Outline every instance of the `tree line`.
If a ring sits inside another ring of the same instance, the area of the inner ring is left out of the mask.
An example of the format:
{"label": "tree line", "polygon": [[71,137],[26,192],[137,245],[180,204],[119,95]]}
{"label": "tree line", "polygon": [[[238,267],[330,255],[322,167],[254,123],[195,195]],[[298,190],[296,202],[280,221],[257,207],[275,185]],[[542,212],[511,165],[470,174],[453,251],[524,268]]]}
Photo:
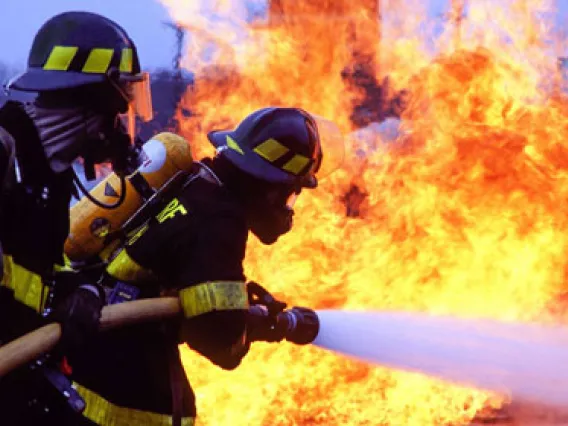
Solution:
{"label": "tree line", "polygon": [[[154,112],[154,120],[139,125],[139,135],[142,140],[147,140],[160,131],[175,131],[179,128],[176,119],[176,111],[179,103],[188,87],[194,84],[194,75],[190,72],[164,68],[151,71],[151,87]],[[364,90],[365,97],[352,113],[351,119],[355,127],[364,127],[373,122],[381,122],[389,117],[399,117],[405,105],[405,92],[394,92],[388,78],[379,81],[368,73],[346,73],[343,77]],[[0,62],[0,83],[3,87],[18,71]],[[0,106],[6,98],[4,91],[0,89]],[[183,111],[184,115],[189,115],[192,111]],[[24,100],[28,98],[27,95],[22,95]],[[22,96],[18,93],[18,99]]]}

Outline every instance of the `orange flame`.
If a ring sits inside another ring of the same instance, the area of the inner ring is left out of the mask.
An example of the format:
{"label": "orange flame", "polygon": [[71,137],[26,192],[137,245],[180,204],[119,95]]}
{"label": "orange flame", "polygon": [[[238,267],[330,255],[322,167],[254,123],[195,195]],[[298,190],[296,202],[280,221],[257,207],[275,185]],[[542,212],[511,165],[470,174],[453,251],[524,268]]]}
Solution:
{"label": "orange flame", "polygon": [[[568,197],[568,119],[562,96],[553,95],[556,82],[556,53],[562,46],[554,38],[547,18],[554,12],[549,1],[478,0],[471,3],[456,46],[455,28],[448,24],[433,47],[428,38],[429,26],[422,1],[382,2],[381,46],[368,1],[280,0],[281,11],[267,23],[246,24],[246,11],[242,3],[162,0],[174,18],[187,25],[193,35],[185,65],[196,73],[196,85],[186,95],[185,104],[196,114],[182,123],[182,131],[202,154],[211,153],[204,136],[209,129],[232,127],[249,112],[268,105],[294,105],[334,120],[347,133],[355,130],[350,115],[364,99],[365,91],[346,76],[359,60],[377,66],[377,77],[390,76],[396,90],[406,88],[411,95],[403,117],[404,134],[391,144],[382,143],[378,136],[363,145],[350,138],[350,154],[342,169],[298,200],[295,229],[270,248],[251,238],[246,261],[247,276],[262,283],[291,303],[316,308],[396,309],[513,320],[558,321],[565,288],[568,244],[566,204]],[[363,365],[311,348],[257,343],[237,371],[223,372],[184,348],[184,363],[196,393],[202,425],[465,425],[492,395],[443,383],[422,376]],[[359,147],[368,150],[364,160],[354,155]],[[209,53],[213,41],[219,48]]]}

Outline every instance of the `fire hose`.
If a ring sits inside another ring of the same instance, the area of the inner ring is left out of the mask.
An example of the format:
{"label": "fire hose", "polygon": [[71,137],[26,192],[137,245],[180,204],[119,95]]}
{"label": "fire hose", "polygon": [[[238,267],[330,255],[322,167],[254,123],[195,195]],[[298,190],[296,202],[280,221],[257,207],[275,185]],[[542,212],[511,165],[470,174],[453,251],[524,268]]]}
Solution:
{"label": "fire hose", "polygon": [[[319,323],[316,313],[310,309],[295,307],[285,311],[286,304],[276,300],[265,290],[256,283],[251,283],[251,294],[255,294],[249,309],[249,317],[256,319],[256,323],[267,321],[269,327],[263,326],[263,332],[253,336],[253,340],[278,341],[285,339],[299,345],[311,343],[317,336],[319,329]],[[100,323],[100,330],[106,330],[137,323],[162,319],[179,315],[182,311],[178,297],[162,297],[133,301],[110,305],[103,308]],[[0,378],[15,369],[32,361],[53,349],[57,344],[63,332],[59,323],[51,323],[33,331],[0,347]]]}
{"label": "fire hose", "polygon": [[[165,297],[161,298],[147,299],[106,306],[103,308],[100,323],[100,329],[105,330],[140,322],[160,319],[177,315],[182,311],[177,297]],[[51,323],[33,331],[0,347],[0,378],[14,369],[32,361],[55,347],[62,335],[61,325],[57,323]]]}

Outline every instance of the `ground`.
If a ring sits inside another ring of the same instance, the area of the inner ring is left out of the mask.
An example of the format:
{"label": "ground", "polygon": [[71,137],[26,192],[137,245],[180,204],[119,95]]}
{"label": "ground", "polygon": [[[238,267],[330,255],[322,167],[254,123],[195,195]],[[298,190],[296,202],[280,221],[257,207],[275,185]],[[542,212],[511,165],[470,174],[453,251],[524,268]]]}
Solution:
{"label": "ground", "polygon": [[485,426],[489,425],[516,426],[568,426],[568,408],[563,410],[524,403],[513,403],[510,408],[510,413],[512,416],[512,420],[506,421],[501,420],[495,421],[474,422],[469,426]]}

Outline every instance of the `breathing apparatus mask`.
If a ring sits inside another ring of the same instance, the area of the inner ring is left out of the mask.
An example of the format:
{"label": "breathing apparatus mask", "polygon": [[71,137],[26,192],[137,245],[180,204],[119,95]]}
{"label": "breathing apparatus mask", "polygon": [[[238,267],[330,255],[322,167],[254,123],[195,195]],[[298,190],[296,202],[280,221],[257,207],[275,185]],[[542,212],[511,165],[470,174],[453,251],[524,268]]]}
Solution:
{"label": "breathing apparatus mask", "polygon": [[256,203],[249,214],[251,230],[263,244],[269,245],[274,243],[281,236],[286,234],[292,229],[295,203],[304,189],[316,189],[320,180],[324,180],[341,167],[344,157],[344,139],[337,125],[331,121],[314,114],[310,114],[311,120],[308,124],[316,135],[318,143],[314,144],[314,150],[312,154],[312,160],[311,167],[307,170],[292,183],[288,184],[270,184],[260,191],[261,196],[257,198]]}
{"label": "breathing apparatus mask", "polygon": [[88,199],[99,207],[110,209],[118,208],[124,200],[126,195],[126,177],[135,171],[144,160],[142,143],[136,135],[136,117],[145,122],[153,119],[153,114],[149,75],[146,71],[133,76],[121,74],[117,69],[111,68],[107,74],[107,83],[102,87],[94,88],[99,93],[93,93],[91,101],[96,111],[104,116],[105,120],[97,137],[90,137],[85,143],[82,155],[85,174],[85,178],[89,181],[96,179],[95,165],[109,161],[114,171],[120,178],[121,182],[118,201],[112,204],[105,204],[94,198],[85,188],[81,181],[75,175],[75,183]]}
{"label": "breathing apparatus mask", "polygon": [[251,231],[263,244],[269,245],[275,243],[279,237],[287,233],[292,229],[295,203],[302,190],[302,187],[286,185],[267,185],[263,183],[264,188],[259,188],[256,196],[250,198],[248,205],[247,214]]}

